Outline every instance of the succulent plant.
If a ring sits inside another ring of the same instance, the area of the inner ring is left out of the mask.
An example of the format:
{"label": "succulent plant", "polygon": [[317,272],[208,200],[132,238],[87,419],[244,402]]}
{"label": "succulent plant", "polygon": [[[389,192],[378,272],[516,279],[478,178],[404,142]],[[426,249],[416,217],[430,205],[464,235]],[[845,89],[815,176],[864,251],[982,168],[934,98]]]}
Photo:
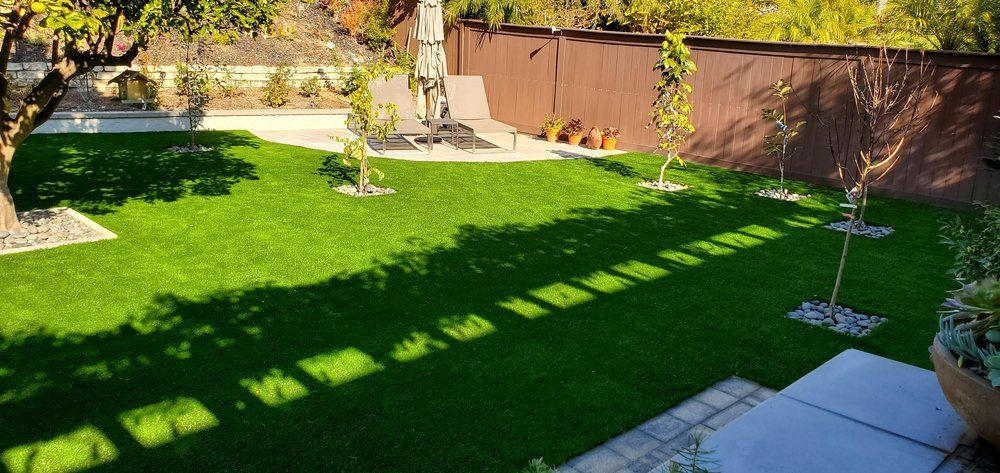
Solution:
{"label": "succulent plant", "polygon": [[974,283],[965,284],[959,289],[952,292],[953,297],[946,300],[941,312],[939,340],[958,357],[959,365],[968,367],[982,374],[989,379],[993,386],[1000,387],[1000,323],[1000,281],[993,278],[986,278]]}

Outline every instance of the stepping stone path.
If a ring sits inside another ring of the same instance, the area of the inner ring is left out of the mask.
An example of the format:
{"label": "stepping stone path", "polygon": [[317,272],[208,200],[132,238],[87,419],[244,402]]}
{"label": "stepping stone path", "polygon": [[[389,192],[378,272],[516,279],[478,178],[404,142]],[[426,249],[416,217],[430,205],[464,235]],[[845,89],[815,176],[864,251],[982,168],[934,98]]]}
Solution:
{"label": "stepping stone path", "polygon": [[838,305],[831,316],[828,303],[817,300],[803,302],[800,306],[786,313],[786,317],[814,325],[827,327],[832,330],[845,334],[855,336],[866,336],[875,328],[886,322],[888,318],[858,313],[849,308]]}
{"label": "stepping stone path", "polygon": [[667,462],[679,449],[689,447],[694,435],[709,435],[776,394],[774,391],[742,378],[730,377],[635,428],[617,436],[592,450],[571,460],[557,469],[558,472],[573,473],[649,473]]}
{"label": "stepping stone path", "polygon": [[[886,226],[864,225],[858,225],[856,221],[852,234],[878,239],[891,235],[895,230],[891,227]],[[850,224],[848,219],[844,221],[834,222],[825,225],[824,228],[842,232],[846,232]]]}

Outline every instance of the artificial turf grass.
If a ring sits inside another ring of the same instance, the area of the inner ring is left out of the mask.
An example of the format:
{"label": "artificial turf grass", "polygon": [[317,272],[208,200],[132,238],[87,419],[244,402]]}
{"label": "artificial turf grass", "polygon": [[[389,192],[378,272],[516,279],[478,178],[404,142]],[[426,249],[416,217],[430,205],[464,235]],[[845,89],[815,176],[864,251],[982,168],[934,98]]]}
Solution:
{"label": "artificial turf grass", "polygon": [[[489,164],[421,163],[377,159],[396,195],[357,200],[331,191],[327,181],[343,179],[343,171],[321,172],[322,152],[261,142],[244,133],[209,133],[203,139],[218,151],[201,157],[160,152],[184,135],[161,134],[33,137],[16,158],[11,181],[22,209],[70,204],[120,235],[120,239],[0,258],[0,274],[11,277],[0,298],[4,344],[0,356],[0,451],[95,426],[118,448],[119,456],[100,468],[178,470],[513,471],[539,455],[558,464],[733,374],[780,389],[845,348],[854,347],[929,368],[926,349],[936,326],[936,307],[951,284],[944,273],[952,258],[937,242],[938,220],[951,212],[901,201],[874,199],[870,217],[898,229],[886,240],[853,239],[842,303],[891,320],[866,339],[853,339],[782,317],[804,299],[828,297],[844,234],[819,228],[838,216],[838,192],[791,183],[792,191],[809,191],[814,197],[794,204],[757,197],[752,192],[775,184],[772,179],[698,166],[670,171],[669,179],[693,186],[682,193],[661,193],[635,186],[639,179],[656,176],[659,159],[636,154],[601,160]],[[177,399],[194,400],[219,423],[154,448],[144,448],[118,420],[122,414]],[[258,387],[278,371],[280,386],[265,396]]]}

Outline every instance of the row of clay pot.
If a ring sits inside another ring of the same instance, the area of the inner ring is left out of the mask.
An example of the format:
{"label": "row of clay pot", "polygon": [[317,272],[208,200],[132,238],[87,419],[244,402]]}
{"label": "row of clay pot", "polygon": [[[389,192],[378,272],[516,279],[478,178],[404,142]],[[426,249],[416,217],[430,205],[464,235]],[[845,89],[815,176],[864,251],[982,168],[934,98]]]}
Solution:
{"label": "row of clay pot", "polygon": [[[587,145],[590,149],[596,149],[600,148],[606,150],[612,150],[616,149],[618,137],[605,137],[598,127],[592,127],[590,131],[587,135],[581,134],[568,135],[567,140],[569,144],[575,146],[579,145],[585,136],[588,138]],[[561,132],[560,130],[546,130],[546,139],[550,142],[557,142]]]}

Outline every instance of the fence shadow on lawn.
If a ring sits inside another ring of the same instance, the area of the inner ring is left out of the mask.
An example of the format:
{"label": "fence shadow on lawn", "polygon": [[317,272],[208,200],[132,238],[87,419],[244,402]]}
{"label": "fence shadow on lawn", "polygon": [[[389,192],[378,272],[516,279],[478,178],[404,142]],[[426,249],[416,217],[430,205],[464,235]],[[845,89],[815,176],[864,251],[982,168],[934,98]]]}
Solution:
{"label": "fence shadow on lawn", "polygon": [[[36,332],[2,342],[0,351],[0,449],[9,459],[43,458],[52,445],[34,443],[86,429],[75,437],[82,464],[116,470],[257,470],[276,469],[384,471],[428,468],[452,471],[510,469],[532,457],[565,458],[749,365],[791,379],[853,343],[759,309],[770,302],[729,300],[739,286],[717,287],[721,276],[770,261],[763,247],[815,244],[816,232],[792,223],[798,210],[748,215],[743,209],[693,194],[655,197],[632,209],[590,209],[540,226],[463,227],[452,245],[387,256],[377,269],[298,287],[262,286],[189,299],[167,294],[129,326],[89,337]],[[752,354],[777,350],[779,337],[782,353],[767,361]],[[793,297],[804,289],[797,286],[772,291]],[[719,299],[691,293],[715,286]],[[788,269],[772,262],[770,271]]]}
{"label": "fence shadow on lawn", "polygon": [[[199,135],[199,143],[212,148],[208,153],[174,153],[163,147],[163,133],[132,134],[128,147],[114,149],[102,144],[102,135],[75,134],[47,136],[45,140],[30,140],[14,159],[10,184],[19,210],[48,208],[65,205],[90,214],[107,214],[131,200],[150,202],[175,201],[186,196],[226,196],[233,185],[241,181],[258,179],[255,165],[237,157],[229,149],[239,147],[258,147],[260,142],[243,133],[203,133]],[[188,134],[176,132],[176,145],[185,145]]]}

